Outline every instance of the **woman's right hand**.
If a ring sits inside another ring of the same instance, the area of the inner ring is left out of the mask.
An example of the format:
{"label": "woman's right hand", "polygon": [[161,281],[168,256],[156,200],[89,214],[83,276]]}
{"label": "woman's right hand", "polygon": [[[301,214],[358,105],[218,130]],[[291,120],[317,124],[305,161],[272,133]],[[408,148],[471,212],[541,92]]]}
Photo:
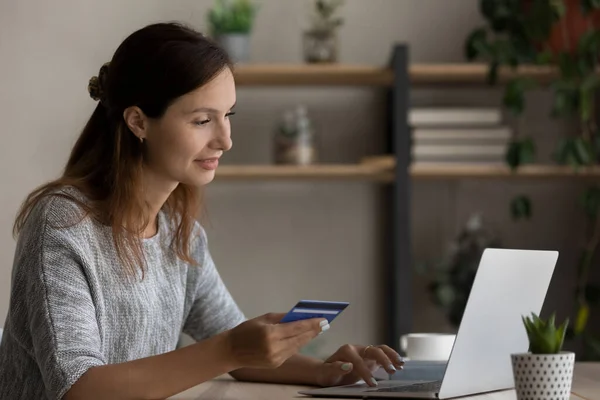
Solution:
{"label": "woman's right hand", "polygon": [[330,329],[326,319],[316,318],[278,324],[285,314],[269,313],[253,319],[246,321],[227,332],[227,344],[234,364],[242,368],[277,368],[323,331]]}

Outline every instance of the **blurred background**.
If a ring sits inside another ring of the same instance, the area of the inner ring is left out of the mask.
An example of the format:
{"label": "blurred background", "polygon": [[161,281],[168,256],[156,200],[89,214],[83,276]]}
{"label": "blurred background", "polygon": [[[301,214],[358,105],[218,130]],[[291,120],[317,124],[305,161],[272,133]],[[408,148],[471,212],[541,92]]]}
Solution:
{"label": "blurred background", "polygon": [[[386,289],[390,210],[383,206],[395,156],[389,152],[389,92],[394,77],[389,65],[395,45],[407,46],[411,74],[409,120],[413,137],[410,195],[410,265],[401,266],[412,273],[412,315],[394,315],[399,319],[408,318],[412,332],[455,332],[482,248],[489,246],[559,250],[560,256],[544,310],[572,320],[569,345],[579,350],[578,358],[600,358],[599,269],[596,249],[600,235],[597,221],[600,193],[594,186],[598,178],[595,95],[599,82],[595,72],[600,41],[595,10],[582,14],[580,1],[546,2],[545,6],[536,1],[498,2],[471,0],[354,0],[321,2],[309,0],[256,0],[230,15],[224,4],[210,0],[54,0],[2,0],[0,7],[0,116],[3,144],[0,155],[0,322],[6,318],[15,241],[10,234],[17,208],[30,190],[60,174],[73,144],[96,104],[87,94],[87,83],[127,35],[151,22],[179,20],[219,40],[237,61],[238,99],[233,123],[233,149],[226,155],[214,182],[207,188],[206,223],[211,253],[227,286],[248,317],[289,310],[299,299],[341,300],[352,303],[325,334],[303,351],[322,357],[345,343],[380,343],[387,340]],[[514,75],[502,73],[508,64],[520,64],[527,72]],[[548,74],[548,62],[561,65]],[[521,4],[519,9],[503,7],[504,3]]]}

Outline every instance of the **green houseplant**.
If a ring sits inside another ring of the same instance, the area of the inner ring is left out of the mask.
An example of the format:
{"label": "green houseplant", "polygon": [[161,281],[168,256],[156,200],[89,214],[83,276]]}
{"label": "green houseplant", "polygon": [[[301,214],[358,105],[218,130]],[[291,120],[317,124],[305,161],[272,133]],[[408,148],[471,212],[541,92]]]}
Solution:
{"label": "green houseplant", "polygon": [[[482,60],[488,63],[488,82],[492,85],[498,84],[501,71],[516,71],[522,66],[557,71],[542,83],[524,74],[511,74],[504,84],[503,104],[516,121],[515,135],[510,141],[506,155],[506,163],[515,171],[524,165],[536,163],[536,146],[532,137],[523,135],[519,128],[523,123],[523,114],[526,107],[526,92],[543,87],[549,88],[553,96],[553,104],[548,114],[553,118],[567,119],[575,124],[576,128],[566,134],[557,142],[553,157],[555,163],[579,170],[598,165],[600,158],[600,134],[596,119],[596,94],[600,86],[598,63],[600,59],[600,0],[480,0],[479,5],[486,24],[473,30],[465,40],[465,56],[469,61]],[[590,273],[600,241],[600,186],[591,186],[586,189],[579,199],[588,226],[584,232],[585,238],[577,268],[577,283],[574,289],[576,304],[576,316],[574,325],[567,333],[567,337],[578,341],[584,348],[583,359],[600,359],[600,341],[588,328],[588,319],[591,309],[600,305],[600,286],[590,283]],[[531,218],[533,210],[532,202],[527,194],[522,194],[511,200],[510,211],[515,220]]]}
{"label": "green houseplant", "polygon": [[473,214],[468,219],[450,244],[446,253],[442,260],[436,263],[426,270],[431,273],[431,282],[428,289],[434,303],[441,308],[453,330],[459,327],[483,252],[487,248],[502,248],[501,241],[497,234],[485,224],[483,217],[479,214]]}
{"label": "green houseplant", "polygon": [[529,344],[529,351],[525,353],[511,354],[512,368],[516,392],[519,400],[529,399],[536,400],[549,399],[566,400],[570,399],[570,395],[575,357],[573,352],[561,351],[569,321],[568,317],[559,327],[555,326],[555,314],[551,315],[549,319],[545,320],[533,313],[531,317],[522,317]]}
{"label": "green houseplant", "polygon": [[339,39],[337,33],[339,28],[344,22],[342,17],[337,14],[345,0],[314,0],[313,4],[310,28],[304,32],[304,57],[306,62],[311,63],[330,63],[337,62],[339,54]]}
{"label": "green houseplant", "polygon": [[216,0],[213,6],[208,12],[207,17],[211,34],[229,54],[235,62],[246,62],[249,60],[250,48],[250,36],[252,31],[257,10],[257,6],[249,0]]}

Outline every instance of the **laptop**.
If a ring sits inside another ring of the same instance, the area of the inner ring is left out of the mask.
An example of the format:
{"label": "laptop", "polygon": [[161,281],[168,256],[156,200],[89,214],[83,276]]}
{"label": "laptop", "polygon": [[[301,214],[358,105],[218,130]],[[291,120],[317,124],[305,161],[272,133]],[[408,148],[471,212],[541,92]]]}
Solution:
{"label": "laptop", "polygon": [[557,251],[502,249],[484,249],[450,356],[444,370],[441,380],[402,380],[402,370],[395,373],[390,380],[380,381],[378,387],[370,387],[363,382],[351,385],[298,391],[301,394],[317,397],[375,398],[422,398],[445,399],[514,388],[510,353],[527,352],[529,347],[527,335],[522,320],[522,316],[541,311],[558,257]]}

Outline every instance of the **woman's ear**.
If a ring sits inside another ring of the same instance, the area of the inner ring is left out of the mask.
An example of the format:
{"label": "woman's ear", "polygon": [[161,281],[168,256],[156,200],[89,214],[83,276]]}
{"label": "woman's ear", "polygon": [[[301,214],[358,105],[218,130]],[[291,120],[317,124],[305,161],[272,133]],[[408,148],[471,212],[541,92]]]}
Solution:
{"label": "woman's ear", "polygon": [[143,112],[139,107],[135,106],[131,106],[124,110],[123,115],[124,120],[128,127],[135,136],[141,141],[146,140],[147,118]]}

